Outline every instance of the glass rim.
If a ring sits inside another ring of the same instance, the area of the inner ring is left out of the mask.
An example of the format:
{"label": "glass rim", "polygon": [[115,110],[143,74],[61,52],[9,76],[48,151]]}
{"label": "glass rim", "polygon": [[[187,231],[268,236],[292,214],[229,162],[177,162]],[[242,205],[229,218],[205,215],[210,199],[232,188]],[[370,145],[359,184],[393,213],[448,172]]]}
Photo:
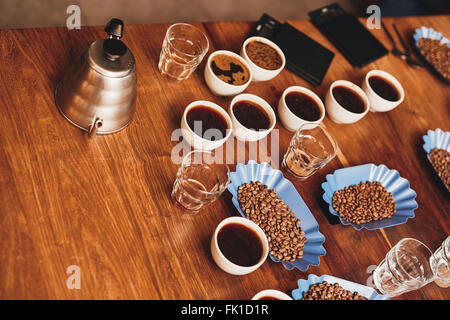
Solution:
{"label": "glass rim", "polygon": [[[403,243],[407,241],[411,241],[416,243],[420,245],[421,248],[425,248],[429,253],[429,255],[428,259],[425,259],[429,265],[429,268],[431,272],[432,276],[428,279],[427,278],[427,283],[432,281],[432,280],[435,276],[433,271],[429,262],[429,259],[433,254],[433,252],[422,242],[416,239],[412,238],[403,238],[390,250],[394,249],[392,253],[393,254],[395,254],[395,258],[396,258],[398,262],[398,246]],[[413,280],[417,280],[417,278],[412,277],[408,271],[400,264],[398,264],[399,266],[402,270],[409,278]],[[390,259],[386,259],[387,262]]]}
{"label": "glass rim", "polygon": [[[334,148],[334,153],[326,158],[322,158],[313,154],[309,151],[306,149],[301,150],[303,151],[313,158],[324,161],[333,159],[337,154],[338,152],[338,144],[336,139],[334,135],[326,129],[323,125],[319,123],[314,123],[308,122],[303,124],[302,124],[293,137],[298,138],[300,135],[300,131],[308,126],[320,127],[332,143],[332,144]],[[304,147],[302,143],[300,142],[299,142],[302,147]]]}
{"label": "glass rim", "polygon": [[[230,170],[229,166],[225,163],[221,164],[224,165],[226,169],[226,174],[227,178],[223,187],[219,187],[218,191],[212,192],[208,191],[198,190],[201,194],[208,195],[215,195],[224,191],[227,187],[231,181]],[[210,155],[214,155],[213,151],[202,150],[196,149],[198,150],[193,150],[189,152],[189,153],[185,155],[182,161],[180,169],[184,170],[191,155],[195,153],[200,153],[204,154],[205,153]],[[202,165],[206,164],[202,162],[201,165]],[[219,184],[219,186],[221,185],[223,184]]]}
{"label": "glass rim", "polygon": [[[197,32],[201,35],[206,42],[206,46],[202,51],[202,53],[198,54],[190,54],[183,51],[175,47],[173,47],[174,50],[186,56],[191,57],[192,57],[194,61],[196,58],[202,57],[208,52],[209,48],[209,42],[208,38],[204,32],[199,28],[191,24],[185,23],[177,23],[170,25],[166,32],[165,37],[164,39],[168,41],[168,43],[171,43],[170,38],[171,37],[167,37],[172,29],[178,26],[183,26],[188,27]],[[190,63],[185,63],[188,64]]]}
{"label": "glass rim", "polygon": [[[448,261],[448,253],[449,253],[447,248],[446,243],[450,241],[450,236],[449,236],[442,242],[441,246],[444,254],[444,258]],[[433,254],[434,256],[434,253]]]}

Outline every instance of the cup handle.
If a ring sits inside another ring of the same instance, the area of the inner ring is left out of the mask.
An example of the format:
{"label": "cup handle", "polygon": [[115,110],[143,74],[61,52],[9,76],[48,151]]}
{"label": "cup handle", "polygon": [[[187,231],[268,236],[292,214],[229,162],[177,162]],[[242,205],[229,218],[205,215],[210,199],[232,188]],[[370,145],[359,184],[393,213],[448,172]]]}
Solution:
{"label": "cup handle", "polygon": [[93,122],[89,125],[88,126],[88,136],[89,138],[93,138],[97,133],[99,127],[100,128],[102,126],[102,122],[103,120],[95,116]]}

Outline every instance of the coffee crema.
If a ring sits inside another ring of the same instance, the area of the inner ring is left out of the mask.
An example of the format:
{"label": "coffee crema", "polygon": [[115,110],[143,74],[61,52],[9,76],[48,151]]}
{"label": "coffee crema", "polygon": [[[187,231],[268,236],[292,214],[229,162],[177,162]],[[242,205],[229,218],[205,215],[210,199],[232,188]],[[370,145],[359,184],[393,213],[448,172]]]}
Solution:
{"label": "coffee crema", "polygon": [[207,106],[200,105],[192,108],[187,112],[186,116],[186,120],[188,125],[192,130],[196,134],[203,138],[205,138],[205,132],[210,129],[215,129],[219,131],[221,135],[221,138],[214,135],[210,137],[206,137],[207,140],[213,141],[222,139],[226,137],[228,127],[226,119],[217,111],[212,108]]}
{"label": "coffee crema", "polygon": [[347,110],[354,113],[363,113],[365,110],[365,103],[363,98],[354,90],[346,86],[337,86],[332,89],[332,94],[335,99],[338,103],[340,105]]}
{"label": "coffee crema", "polygon": [[253,63],[260,67],[264,69],[271,70],[275,70],[279,69],[282,65],[282,59],[277,50],[266,44],[260,41],[252,41],[247,44],[245,48],[247,55]]}
{"label": "coffee crema", "polygon": [[256,265],[260,261],[263,256],[263,242],[257,233],[252,229],[240,223],[230,223],[223,226],[219,231],[217,235],[217,241],[219,249],[226,258],[233,263],[240,266],[248,267]]}
{"label": "coffee crema", "polygon": [[229,84],[236,85],[243,85],[248,81],[250,77],[250,73],[247,67],[238,59],[228,55],[224,54],[219,54],[214,56],[210,64],[212,70],[215,75],[221,80]]}
{"label": "coffee crema", "polygon": [[305,93],[297,91],[294,91],[289,93],[285,96],[285,100],[286,104],[290,111],[300,118],[307,121],[316,121],[320,119],[322,115],[321,109],[317,102],[309,95]]}
{"label": "coffee crema", "polygon": [[400,93],[394,84],[389,80],[381,76],[373,75],[375,76],[370,76],[368,80],[370,86],[377,95],[386,100],[394,102],[399,100],[400,98]]}
{"label": "coffee crema", "polygon": [[246,100],[242,100],[235,103],[232,108],[233,113],[238,122],[242,124],[246,128],[257,131],[264,130],[268,130],[271,124],[269,116],[265,110],[259,105],[251,101]]}

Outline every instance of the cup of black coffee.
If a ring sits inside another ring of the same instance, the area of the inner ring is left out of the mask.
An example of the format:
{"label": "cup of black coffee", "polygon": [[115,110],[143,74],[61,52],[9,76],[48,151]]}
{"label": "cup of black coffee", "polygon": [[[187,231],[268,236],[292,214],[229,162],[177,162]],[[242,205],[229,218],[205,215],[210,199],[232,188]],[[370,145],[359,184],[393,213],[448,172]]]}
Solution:
{"label": "cup of black coffee", "polygon": [[405,95],[404,90],[399,81],[389,73],[381,70],[371,70],[366,75],[362,84],[362,88],[368,97],[370,104],[370,111],[375,112],[385,112],[393,109],[403,102]]}
{"label": "cup of black coffee", "polygon": [[326,95],[325,104],[328,115],[333,122],[338,123],[353,123],[360,120],[368,113],[370,105],[366,94],[360,87],[350,81],[342,80],[338,80],[332,83]]}
{"label": "cup of black coffee", "polygon": [[279,117],[284,127],[291,131],[297,131],[304,123],[320,123],[325,116],[325,108],[320,98],[312,91],[304,87],[296,86],[292,86],[285,89],[279,101],[278,108]]}

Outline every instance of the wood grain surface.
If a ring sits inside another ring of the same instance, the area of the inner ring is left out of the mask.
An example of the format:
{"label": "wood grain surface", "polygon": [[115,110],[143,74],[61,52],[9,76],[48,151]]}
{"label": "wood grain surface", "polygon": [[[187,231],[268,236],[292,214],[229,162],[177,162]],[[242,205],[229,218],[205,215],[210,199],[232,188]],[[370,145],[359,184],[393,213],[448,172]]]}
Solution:
{"label": "wood grain surface", "polygon": [[[203,78],[204,61],[188,80],[179,82],[161,76],[156,65],[167,25],[146,25],[126,26],[123,40],[135,55],[138,79],[137,112],[131,125],[117,133],[88,140],[85,133],[71,125],[59,114],[54,102],[54,88],[68,67],[90,43],[105,36],[103,27],[82,27],[81,31],[59,28],[0,30],[0,299],[248,299],[261,289],[274,288],[289,293],[297,287],[297,280],[311,274],[327,274],[364,284],[370,279],[369,267],[378,264],[392,246],[405,237],[417,238],[435,250],[449,234],[450,199],[428,162],[422,147],[422,137],[428,129],[450,130],[450,90],[428,70],[412,68],[396,56],[388,55],[363,68],[353,68],[309,21],[287,21],[337,54],[322,84],[316,88],[287,70],[269,82],[251,83],[246,92],[257,94],[276,107],[282,92],[287,86],[298,85],[311,88],[323,99],[331,81],[344,78],[359,84],[370,69],[382,69],[395,75],[406,91],[405,101],[395,110],[385,113],[371,113],[353,125],[338,125],[325,118],[324,123],[337,138],[340,149],[338,156],[308,180],[294,184],[314,215],[326,240],[324,246],[327,251],[317,267],[310,267],[306,272],[285,270],[282,265],[268,260],[260,269],[246,276],[230,276],[216,267],[209,250],[210,238],[217,224],[226,217],[238,214],[227,191],[213,204],[194,216],[186,215],[172,204],[170,194],[178,166],[171,161],[172,148],[179,142],[170,140],[172,132],[178,128],[185,107],[194,100],[209,100],[227,108],[231,98],[217,97],[208,90]],[[320,184],[336,169],[366,163],[384,164],[399,171],[417,193],[418,209],[406,224],[376,231],[356,231],[350,226],[332,225],[328,222]],[[237,52],[254,23],[250,22],[196,23],[210,38],[210,51],[225,49]],[[445,33],[450,27],[450,16],[396,18],[395,23],[406,37],[411,38],[415,28],[425,25]],[[402,295],[395,299],[450,299],[450,291],[432,283],[419,290]],[[81,269],[81,289],[68,290],[66,268],[75,264]],[[280,159],[286,150],[292,134],[277,123],[280,138],[279,153]],[[388,48],[392,48],[382,30],[372,30],[373,34]],[[389,27],[394,20],[386,18],[385,22]]]}

